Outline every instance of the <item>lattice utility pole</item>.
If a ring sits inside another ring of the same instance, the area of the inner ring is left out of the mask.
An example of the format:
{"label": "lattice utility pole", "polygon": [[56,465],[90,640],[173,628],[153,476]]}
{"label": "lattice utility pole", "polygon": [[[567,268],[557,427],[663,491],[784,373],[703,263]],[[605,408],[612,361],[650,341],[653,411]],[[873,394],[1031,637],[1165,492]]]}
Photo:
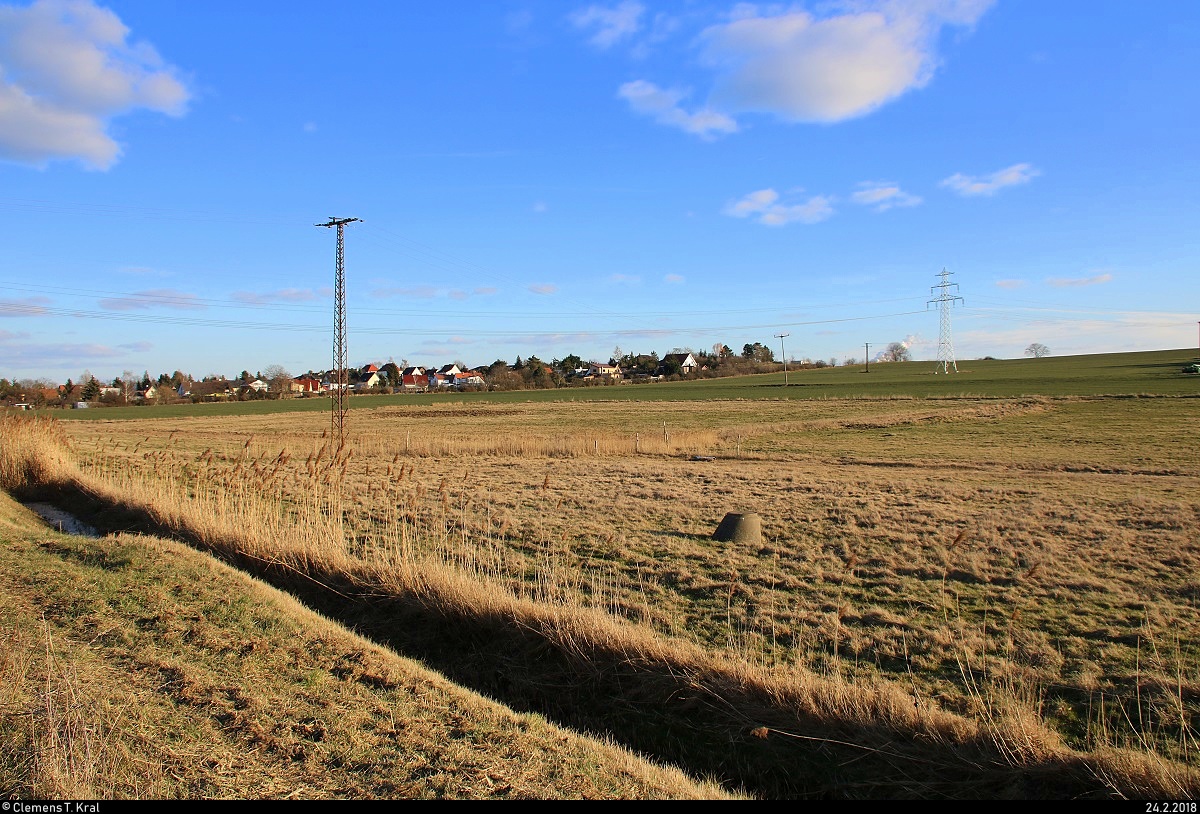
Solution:
{"label": "lattice utility pole", "polygon": [[951,294],[951,287],[957,289],[957,284],[948,282],[948,277],[952,274],[944,268],[938,276],[943,280],[939,285],[931,287],[931,294],[937,294],[926,304],[939,303],[940,309],[940,333],[937,360],[941,367],[943,373],[948,373],[951,366],[957,374],[951,328],[951,308],[955,300],[962,301],[962,297]]}
{"label": "lattice utility pole", "polygon": [[344,228],[345,224],[360,221],[356,218],[331,218],[328,223],[315,225],[321,227],[336,227],[337,231],[335,276],[335,302],[333,356],[333,382],[334,391],[332,402],[331,442],[336,441],[339,450],[344,447],[345,440],[344,436],[347,392],[348,386],[347,361],[347,339],[345,303],[344,246]]}

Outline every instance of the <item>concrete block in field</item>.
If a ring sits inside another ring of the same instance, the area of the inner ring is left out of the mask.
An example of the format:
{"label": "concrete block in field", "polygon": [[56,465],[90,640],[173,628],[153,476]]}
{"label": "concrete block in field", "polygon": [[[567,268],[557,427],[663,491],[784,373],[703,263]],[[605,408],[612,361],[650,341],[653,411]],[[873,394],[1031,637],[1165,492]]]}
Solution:
{"label": "concrete block in field", "polygon": [[713,540],[756,544],[761,542],[761,517],[756,513],[727,513],[712,535]]}

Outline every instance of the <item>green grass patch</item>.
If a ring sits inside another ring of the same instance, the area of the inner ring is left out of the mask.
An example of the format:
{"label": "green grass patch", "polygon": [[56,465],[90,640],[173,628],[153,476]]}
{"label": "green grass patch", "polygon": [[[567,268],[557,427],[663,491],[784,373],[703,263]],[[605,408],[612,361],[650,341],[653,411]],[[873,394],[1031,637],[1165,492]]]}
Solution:
{"label": "green grass patch", "polygon": [[[934,362],[908,362],[789,370],[785,378],[783,373],[662,383],[571,386],[548,390],[350,396],[349,409],[372,409],[395,405],[494,404],[607,401],[665,401],[777,399],[1007,398],[1037,395],[1051,397],[1117,395],[1134,396],[1176,396],[1200,394],[1200,375],[1182,373],[1183,367],[1197,360],[1196,349],[1170,350],[1007,360],[993,359],[960,361],[957,373],[942,374]],[[202,404],[152,405],[129,408],[93,408],[86,410],[52,410],[53,414],[67,420],[115,420],[158,417],[249,415],[332,410],[328,397]]]}

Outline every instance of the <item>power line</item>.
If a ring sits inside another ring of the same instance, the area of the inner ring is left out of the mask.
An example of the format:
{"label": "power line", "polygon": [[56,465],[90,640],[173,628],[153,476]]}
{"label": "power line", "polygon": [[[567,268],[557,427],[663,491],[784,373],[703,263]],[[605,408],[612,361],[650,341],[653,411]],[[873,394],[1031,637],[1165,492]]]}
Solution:
{"label": "power line", "polygon": [[331,218],[328,223],[315,225],[319,227],[336,227],[335,298],[333,353],[334,393],[332,411],[332,439],[337,441],[339,451],[344,445],[344,436],[348,382],[347,359],[347,332],[345,306],[344,237],[344,226],[350,223],[359,222],[357,218]]}
{"label": "power line", "polygon": [[950,293],[951,286],[957,289],[957,284],[948,282],[948,278],[952,273],[944,268],[938,276],[943,280],[939,285],[931,287],[931,293],[941,291],[937,296],[928,301],[927,305],[934,302],[940,303],[940,329],[937,361],[941,365],[943,373],[948,373],[948,369],[952,366],[957,374],[957,369],[952,340],[950,311],[954,301],[962,301],[962,297],[957,296]]}

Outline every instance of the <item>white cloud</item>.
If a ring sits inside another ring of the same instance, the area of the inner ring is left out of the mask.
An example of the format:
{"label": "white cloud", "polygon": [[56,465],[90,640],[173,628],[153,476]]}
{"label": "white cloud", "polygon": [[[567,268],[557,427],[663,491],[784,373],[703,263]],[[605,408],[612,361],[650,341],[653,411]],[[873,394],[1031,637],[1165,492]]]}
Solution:
{"label": "white cloud", "polygon": [[609,282],[617,284],[632,285],[640,285],[641,281],[641,277],[634,275],[630,275],[622,273],[614,273],[608,278]]}
{"label": "white cloud", "polygon": [[1027,183],[1041,172],[1028,163],[1019,163],[984,176],[973,176],[957,173],[940,182],[940,186],[949,188],[963,196],[989,196],[1004,188]]}
{"label": "white cloud", "polygon": [[718,134],[736,132],[738,128],[736,121],[724,114],[708,108],[704,108],[689,113],[678,104],[687,94],[681,91],[663,89],[652,83],[644,80],[635,80],[624,84],[618,90],[618,96],[626,101],[635,112],[649,116],[659,123],[678,128],[706,139]]}
{"label": "white cloud", "polygon": [[1085,278],[1052,278],[1047,280],[1048,284],[1055,287],[1080,287],[1105,284],[1112,281],[1113,275],[1109,273],[1103,273]]}
{"label": "white cloud", "polygon": [[684,276],[682,275],[672,273],[664,276],[664,282],[671,284],[681,284],[685,282]]}
{"label": "white cloud", "polygon": [[878,212],[882,212],[894,207],[907,207],[919,205],[923,200],[919,197],[905,192],[897,185],[887,182],[863,182],[858,185],[859,189],[850,196],[855,203],[872,207]]}
{"label": "white cloud", "polygon": [[776,190],[768,188],[750,193],[726,206],[722,213],[734,217],[754,217],[761,225],[778,226],[793,222],[812,224],[826,219],[834,213],[832,206],[832,198],[825,196],[814,196],[800,203],[782,203]]}
{"label": "white cloud", "polygon": [[552,295],[558,291],[558,287],[553,284],[536,284],[528,286],[528,290],[534,293],[545,295]]}
{"label": "white cloud", "polygon": [[207,308],[195,295],[171,289],[157,289],[138,292],[123,297],[101,299],[98,304],[103,309],[116,311],[147,310],[158,307],[182,310],[201,310]]}
{"label": "white cloud", "polygon": [[87,0],[38,0],[28,7],[0,6],[0,158],[37,165],[56,159],[78,159],[90,168],[106,170],[117,160],[121,149],[107,131],[110,118],[142,107],[177,117],[185,112],[189,94],[175,68],[164,63],[152,46],[142,42],[127,42],[129,31],[116,14]]}
{"label": "white cloud", "polygon": [[959,359],[987,354],[1008,358],[1022,358],[1026,347],[1034,341],[1047,345],[1056,356],[1064,355],[1134,351],[1143,351],[1149,348],[1171,348],[1186,347],[1195,341],[1196,322],[1194,315],[1165,312],[1111,312],[1104,318],[1015,319],[1011,313],[1004,314],[1005,327],[984,326],[979,329],[955,330],[955,346]]}
{"label": "white cloud", "polygon": [[715,107],[730,112],[765,112],[796,122],[836,122],[868,114],[905,93],[928,85],[938,66],[936,43],[943,26],[972,26],[992,4],[992,0],[881,0],[854,4],[845,12],[819,18],[805,11],[763,12],[751,5],[737,6],[729,22],[707,28],[701,35],[704,62],[719,72],[712,98]]}
{"label": "white cloud", "polygon": [[1013,289],[1018,289],[1023,287],[1027,284],[1024,280],[1016,279],[1004,279],[996,282],[995,285],[1000,288],[1012,290]]}
{"label": "white cloud", "polygon": [[640,3],[627,0],[611,8],[594,5],[576,11],[570,15],[569,20],[579,29],[596,29],[590,41],[599,48],[606,49],[636,33],[640,27],[640,19],[645,9]]}

